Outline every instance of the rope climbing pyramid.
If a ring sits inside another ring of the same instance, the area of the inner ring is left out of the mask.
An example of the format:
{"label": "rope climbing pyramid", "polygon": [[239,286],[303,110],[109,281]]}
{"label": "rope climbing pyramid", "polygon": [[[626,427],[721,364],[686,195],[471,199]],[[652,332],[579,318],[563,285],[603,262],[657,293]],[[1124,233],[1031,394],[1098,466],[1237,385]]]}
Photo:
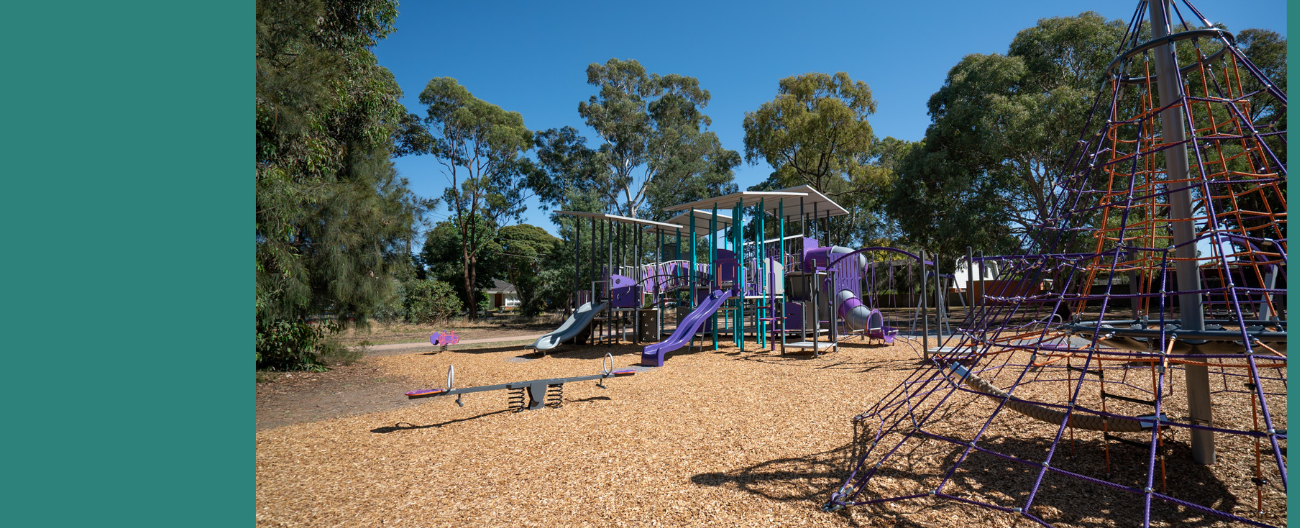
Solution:
{"label": "rope climbing pyramid", "polygon": [[1286,526],[1286,95],[1237,48],[1234,35],[1215,26],[1188,1],[1140,1],[1093,106],[1086,135],[1075,145],[1073,170],[1057,179],[1054,208],[1022,241],[1023,254],[981,258],[998,263],[1000,289],[989,291],[929,362],[855,419],[852,471],[823,508],[870,507],[870,511],[902,513],[935,507],[980,508],[978,515],[1010,515],[1041,525],[1090,523],[1062,513],[1061,504],[1095,503],[1098,518],[1117,524],[1165,525],[1239,523],[1261,526]]}

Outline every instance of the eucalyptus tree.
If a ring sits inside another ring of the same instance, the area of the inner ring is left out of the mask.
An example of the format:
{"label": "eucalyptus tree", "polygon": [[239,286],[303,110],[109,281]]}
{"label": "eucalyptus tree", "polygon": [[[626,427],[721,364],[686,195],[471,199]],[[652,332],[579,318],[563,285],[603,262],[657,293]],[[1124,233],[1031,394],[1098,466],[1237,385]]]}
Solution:
{"label": "eucalyptus tree", "polygon": [[[608,182],[599,186],[606,207],[626,216],[662,218],[662,206],[669,202],[695,199],[735,190],[732,169],[740,163],[739,154],[722,147],[715,133],[707,130],[712,121],[700,111],[710,100],[709,92],[701,88],[695,78],[674,74],[662,76],[649,72],[635,60],[611,59],[604,64],[593,63],[587,67],[588,84],[599,88],[598,93],[579,105],[579,114],[599,136],[598,158],[608,169]],[[649,202],[653,210],[644,209]]]}
{"label": "eucalyptus tree", "polygon": [[[529,196],[527,183],[537,167],[522,155],[533,147],[533,134],[525,127],[522,116],[476,98],[453,78],[434,78],[419,95],[419,102],[427,106],[423,125],[425,150],[437,158],[448,181],[443,197],[459,232],[462,285],[467,295],[474,295],[480,254],[485,247],[494,244],[495,229],[509,220],[517,220],[526,208],[524,202]],[[470,309],[470,320],[478,318],[476,310]]]}
{"label": "eucalyptus tree", "polygon": [[878,108],[867,82],[852,80],[846,72],[833,74],[811,73],[780,79],[775,99],[764,103],[755,111],[746,113],[743,125],[745,133],[745,160],[754,165],[763,160],[776,170],[767,181],[757,186],[768,190],[806,184],[834,199],[850,212],[848,218],[830,224],[836,239],[862,240],[877,238],[889,232],[888,221],[879,214],[881,200],[890,187],[894,171],[880,163],[882,156],[892,161],[895,148],[906,143],[892,138],[885,142],[877,141],[868,119]]}
{"label": "eucalyptus tree", "polygon": [[543,209],[558,208],[572,209],[572,205],[602,198],[613,194],[609,168],[601,158],[600,153],[586,144],[588,140],[572,127],[567,126],[557,129],[550,129],[536,133],[534,139],[538,169],[530,177],[529,186],[537,197]]}

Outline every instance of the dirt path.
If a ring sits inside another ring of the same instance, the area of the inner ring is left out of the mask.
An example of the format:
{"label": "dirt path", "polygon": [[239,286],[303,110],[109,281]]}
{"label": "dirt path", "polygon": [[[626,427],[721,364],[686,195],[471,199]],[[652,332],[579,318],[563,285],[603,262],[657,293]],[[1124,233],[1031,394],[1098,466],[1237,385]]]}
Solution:
{"label": "dirt path", "polygon": [[[423,388],[419,383],[402,376],[384,372],[368,357],[348,366],[336,366],[324,373],[297,372],[274,374],[273,381],[256,385],[256,427],[258,431],[290,425],[396,409],[421,403],[407,399],[404,395],[406,391]],[[474,353],[491,353],[509,350],[520,350],[520,356],[527,358],[519,344],[473,348]],[[378,356],[401,354],[438,355],[438,351],[413,352],[409,350],[372,354]]]}

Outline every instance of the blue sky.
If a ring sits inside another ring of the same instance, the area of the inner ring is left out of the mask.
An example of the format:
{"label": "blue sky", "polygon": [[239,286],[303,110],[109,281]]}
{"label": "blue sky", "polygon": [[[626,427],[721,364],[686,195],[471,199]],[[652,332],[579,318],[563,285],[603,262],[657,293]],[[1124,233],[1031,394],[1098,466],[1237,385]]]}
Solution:
{"label": "blue sky", "polygon": [[[577,114],[578,105],[596,92],[586,81],[586,65],[614,58],[637,60],[651,72],[695,77],[713,96],[705,111],[724,147],[743,153],[743,114],[773,98],[780,78],[811,72],[843,72],[870,85],[879,110],[869,119],[876,135],[919,141],[929,122],[925,102],[941,85],[949,69],[968,53],[1004,53],[1017,32],[1034,25],[1040,18],[1075,15],[1090,10],[1127,22],[1136,7],[1136,0],[1005,2],[929,2],[923,10],[912,2],[574,2],[403,2],[394,32],[375,49],[380,64],[391,70],[403,90],[407,111],[425,115],[416,97],[432,77],[453,77],[479,98],[521,115],[532,131],[573,125],[595,145],[596,137]],[[1248,28],[1270,29],[1286,36],[1286,4],[1284,0],[1235,1],[1205,0],[1192,2],[1212,22],[1223,22],[1233,33]],[[439,165],[429,155],[396,159],[397,168],[420,196],[440,197],[448,182]],[[736,183],[743,189],[768,177],[771,166],[743,164],[736,171]],[[546,213],[533,200],[523,221],[556,232]],[[442,207],[432,215],[435,221],[449,215]]]}

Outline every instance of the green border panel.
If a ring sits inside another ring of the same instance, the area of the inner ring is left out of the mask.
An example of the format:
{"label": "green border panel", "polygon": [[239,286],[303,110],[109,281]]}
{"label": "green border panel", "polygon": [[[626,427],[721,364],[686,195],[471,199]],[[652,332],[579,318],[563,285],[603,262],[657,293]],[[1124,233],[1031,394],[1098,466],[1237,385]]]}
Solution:
{"label": "green border panel", "polygon": [[[1300,17],[1293,8],[1298,3],[1289,1],[1287,3],[1287,20],[1288,34],[1291,21],[1296,21],[1300,22]],[[1300,298],[1287,296],[1287,312],[1296,311],[1297,306],[1300,305]],[[1291,505],[1296,505],[1300,506],[1300,498],[1293,501],[1288,493],[1287,501],[1289,510]],[[1292,46],[1288,36],[1287,44],[1288,60],[1288,65],[1291,52],[1298,46]],[[1287,152],[1288,158],[1300,148],[1293,148],[1288,141],[1287,148]],[[1287,399],[1288,401],[1288,409],[1295,406],[1297,399],[1291,399],[1288,391]],[[1295,370],[1291,369],[1288,362],[1287,373],[1288,380],[1296,374]],[[1287,184],[1287,195],[1293,188],[1288,179]],[[1291,78],[1290,70],[1288,66],[1287,83],[1289,86]],[[1288,424],[1289,422],[1289,411],[1288,413]]]}
{"label": "green border panel", "polygon": [[253,353],[253,168],[246,165],[253,151],[255,2],[73,2],[55,4],[21,3],[7,6],[0,27],[7,71],[0,92],[6,103],[0,142],[5,162],[0,214],[6,226],[4,301],[6,380],[2,385],[6,404],[5,523],[12,526],[246,526],[255,523],[255,441]]}

